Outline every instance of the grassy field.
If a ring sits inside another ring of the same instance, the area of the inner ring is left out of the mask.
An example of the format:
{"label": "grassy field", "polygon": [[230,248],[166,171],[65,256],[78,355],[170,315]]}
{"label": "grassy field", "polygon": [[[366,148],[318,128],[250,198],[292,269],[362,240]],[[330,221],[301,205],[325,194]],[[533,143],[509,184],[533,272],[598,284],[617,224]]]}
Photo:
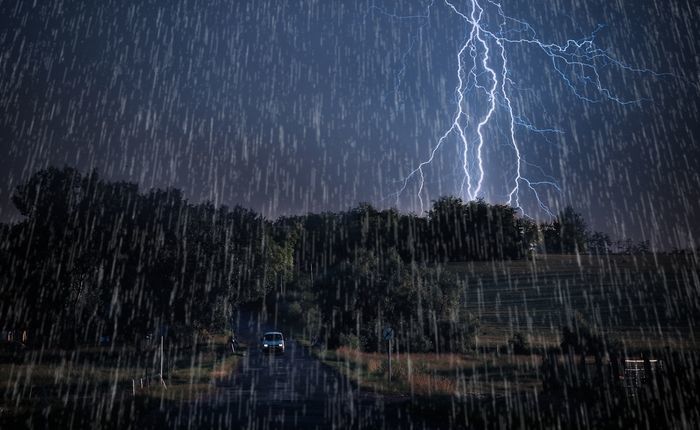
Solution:
{"label": "grassy field", "polygon": [[538,390],[541,385],[538,373],[541,363],[540,357],[536,355],[480,354],[467,355],[463,354],[430,354],[426,353],[392,354],[392,381],[388,379],[388,359],[385,353],[368,353],[342,347],[336,350],[319,351],[318,356],[325,362],[350,378],[362,387],[371,391],[389,395],[419,397],[444,396],[469,397],[504,396],[517,392]]}
{"label": "grassy field", "polygon": [[80,347],[74,350],[32,350],[12,356],[8,354],[0,356],[0,409],[3,415],[20,414],[24,411],[39,408],[60,408],[70,404],[85,407],[92,403],[96,407],[108,409],[126,399],[141,398],[145,400],[190,402],[198,400],[215,393],[217,381],[231,377],[242,358],[227,351],[226,336],[218,335],[194,347],[171,347],[165,349],[164,360],[163,384],[160,379],[160,360],[158,345],[138,349],[128,346],[96,347]]}
{"label": "grassy field", "polygon": [[[645,351],[660,351],[665,348],[675,351],[698,351],[694,328],[700,320],[700,281],[697,261],[685,256],[652,255],[638,256],[557,256],[537,256],[526,261],[454,263],[447,267],[458,275],[464,286],[464,301],[467,311],[478,317],[480,323],[474,352],[466,354],[393,354],[392,382],[388,382],[387,353],[367,353],[345,348],[314,351],[323,361],[349,377],[364,389],[392,396],[431,397],[506,397],[510,394],[534,395],[542,386],[541,366],[544,352],[559,347],[562,329],[578,313],[597,331],[619,340],[631,358]],[[528,344],[529,354],[517,355],[508,350],[509,341],[519,332]]]}
{"label": "grassy field", "polygon": [[640,256],[615,255],[605,256],[571,255],[537,256],[528,260],[501,262],[452,263],[448,266],[464,283],[464,300],[467,310],[479,318],[481,327],[477,341],[482,346],[503,345],[516,331],[525,334],[533,346],[547,347],[558,344],[561,329],[579,312],[597,330],[615,335],[631,349],[657,347],[659,342],[672,348],[695,348],[697,344],[693,329],[700,321],[700,280],[697,261],[691,257],[649,254]]}

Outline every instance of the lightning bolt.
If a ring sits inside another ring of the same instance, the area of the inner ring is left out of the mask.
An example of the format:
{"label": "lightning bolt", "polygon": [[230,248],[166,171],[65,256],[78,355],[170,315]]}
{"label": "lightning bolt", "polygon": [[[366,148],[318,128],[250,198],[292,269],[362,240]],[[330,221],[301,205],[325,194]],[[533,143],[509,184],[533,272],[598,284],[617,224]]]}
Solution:
{"label": "lightning bolt", "polygon": [[[637,104],[647,99],[626,100],[604,84],[600,74],[602,69],[611,67],[626,72],[659,76],[673,76],[629,65],[615,58],[606,50],[598,47],[595,42],[597,34],[604,28],[600,25],[589,35],[580,39],[569,39],[562,43],[548,43],[541,40],[532,26],[526,22],[506,15],[501,4],[494,0],[466,0],[466,10],[460,9],[454,0],[442,0],[449,11],[464,22],[466,35],[456,54],[457,64],[456,108],[450,125],[429,152],[429,156],[401,180],[401,188],[394,194],[397,207],[401,197],[413,181],[417,179],[417,196],[422,214],[425,210],[426,177],[425,168],[433,162],[439,150],[452,135],[460,146],[462,179],[460,190],[461,195],[470,200],[482,198],[487,169],[483,155],[485,146],[495,144],[485,135],[485,130],[493,125],[496,112],[504,112],[508,121],[508,129],[505,135],[513,158],[512,173],[504,201],[526,215],[522,205],[523,192],[529,193],[543,212],[552,217],[551,212],[538,190],[545,187],[561,193],[561,188],[553,178],[546,176],[548,180],[534,180],[524,176],[524,166],[531,166],[543,170],[525,160],[523,149],[518,138],[518,129],[541,135],[564,132],[555,128],[541,128],[533,125],[526,115],[515,111],[512,93],[519,90],[509,67],[508,51],[516,47],[534,47],[550,59],[554,71],[578,99],[588,103],[612,102],[622,105]],[[424,14],[401,16],[372,5],[370,9],[397,20],[422,20],[422,29],[430,18],[434,0],[429,3]],[[472,119],[467,110],[470,95],[484,96],[486,112]],[[405,75],[407,56],[413,48],[415,39],[411,39],[408,49],[402,56],[402,65],[395,79],[395,92]]]}

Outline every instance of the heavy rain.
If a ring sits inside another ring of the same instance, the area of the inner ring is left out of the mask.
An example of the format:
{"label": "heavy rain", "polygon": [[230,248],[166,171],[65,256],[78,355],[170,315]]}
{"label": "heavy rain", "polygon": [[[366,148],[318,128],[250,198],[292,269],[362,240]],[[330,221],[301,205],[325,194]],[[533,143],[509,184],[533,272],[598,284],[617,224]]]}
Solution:
{"label": "heavy rain", "polygon": [[169,0],[34,1],[0,0],[0,428],[413,429],[470,428],[509,429],[700,428],[700,347],[693,328],[700,323],[700,53],[700,6],[692,0],[499,0]]}

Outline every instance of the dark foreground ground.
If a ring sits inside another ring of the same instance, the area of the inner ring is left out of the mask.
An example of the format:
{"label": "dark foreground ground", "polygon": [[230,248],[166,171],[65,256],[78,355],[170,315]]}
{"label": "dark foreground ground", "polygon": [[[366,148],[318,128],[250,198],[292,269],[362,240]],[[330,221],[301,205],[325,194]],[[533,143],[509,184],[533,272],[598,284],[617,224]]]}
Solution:
{"label": "dark foreground ground", "polygon": [[450,420],[445,416],[436,417],[413,412],[408,398],[388,397],[362,392],[347,379],[315,358],[308,349],[292,339],[287,339],[287,352],[278,355],[262,353],[256,346],[260,334],[272,328],[251,315],[246,315],[240,322],[238,338],[250,345],[238,370],[228,377],[218,380],[215,394],[202,396],[195,401],[186,402],[132,395],[128,390],[119,390],[107,396],[102,393],[91,399],[90,395],[61,402],[60,393],[55,401],[43,404],[19,414],[0,413],[0,428],[130,428],[137,429],[160,428],[303,429],[359,428],[442,428],[450,426]]}
{"label": "dark foreground ground", "polygon": [[68,399],[58,394],[55,401],[43,404],[19,414],[0,413],[0,428],[119,428],[140,429],[163,428],[204,429],[415,429],[448,428],[606,428],[640,429],[675,428],[691,429],[700,428],[697,388],[699,367],[696,354],[678,356],[676,376],[662,379],[631,395],[626,395],[609,386],[577,385],[577,375],[560,375],[565,386],[548,386],[537,393],[466,397],[409,397],[385,396],[361,391],[345,377],[316,359],[308,349],[293,339],[288,339],[288,351],[283,355],[262,354],[255,346],[259,335],[272,327],[252,318],[242,320],[238,335],[251,346],[237,371],[217,382],[216,390],[193,401],[181,401],[144,396],[134,396],[127,390],[118,390],[111,393]]}

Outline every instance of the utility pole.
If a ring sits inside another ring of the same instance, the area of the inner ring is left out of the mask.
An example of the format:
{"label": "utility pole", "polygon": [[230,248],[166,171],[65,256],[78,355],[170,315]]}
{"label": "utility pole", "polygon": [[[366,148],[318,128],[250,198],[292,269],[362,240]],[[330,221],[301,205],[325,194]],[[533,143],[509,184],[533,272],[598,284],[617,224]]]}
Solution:
{"label": "utility pole", "polygon": [[391,347],[392,347],[391,343],[391,339],[390,339],[386,342],[388,342],[388,371],[389,373],[388,378],[389,382],[391,382],[392,376],[392,370],[391,351]]}

